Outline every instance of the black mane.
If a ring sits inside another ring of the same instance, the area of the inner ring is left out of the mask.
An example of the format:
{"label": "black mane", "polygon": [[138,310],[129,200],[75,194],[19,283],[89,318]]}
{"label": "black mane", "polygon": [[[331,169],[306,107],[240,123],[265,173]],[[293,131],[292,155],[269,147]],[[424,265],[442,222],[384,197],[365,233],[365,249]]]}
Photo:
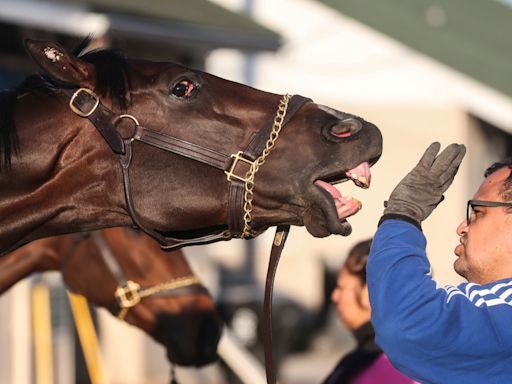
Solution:
{"label": "black mane", "polygon": [[[124,110],[128,107],[130,100],[129,94],[130,86],[128,73],[130,69],[129,63],[121,52],[110,49],[86,51],[92,39],[88,36],[73,50],[73,54],[85,61],[94,64],[96,71],[96,77],[95,92],[100,96],[109,96],[113,103],[114,107]],[[24,80],[14,89],[0,92],[0,170],[11,170],[11,160],[13,155],[18,153],[19,149],[18,138],[13,116],[17,98],[23,94],[35,92],[51,95],[57,93],[60,88],[78,88],[78,84],[64,83],[52,78],[46,74],[36,74],[28,77]]]}
{"label": "black mane", "polygon": [[18,138],[13,119],[13,112],[15,107],[17,95],[16,91],[2,91],[0,94],[0,170],[5,169],[10,170],[12,154],[18,152]]}

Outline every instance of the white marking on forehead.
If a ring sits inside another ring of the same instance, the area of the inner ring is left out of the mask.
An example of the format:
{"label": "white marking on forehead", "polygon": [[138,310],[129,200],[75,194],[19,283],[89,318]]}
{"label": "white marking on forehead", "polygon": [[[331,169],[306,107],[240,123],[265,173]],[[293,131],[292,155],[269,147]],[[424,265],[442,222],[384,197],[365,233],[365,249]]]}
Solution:
{"label": "white marking on forehead", "polygon": [[61,59],[60,58],[64,56],[64,54],[58,50],[52,47],[45,47],[43,51],[47,58],[53,62],[57,62]]}

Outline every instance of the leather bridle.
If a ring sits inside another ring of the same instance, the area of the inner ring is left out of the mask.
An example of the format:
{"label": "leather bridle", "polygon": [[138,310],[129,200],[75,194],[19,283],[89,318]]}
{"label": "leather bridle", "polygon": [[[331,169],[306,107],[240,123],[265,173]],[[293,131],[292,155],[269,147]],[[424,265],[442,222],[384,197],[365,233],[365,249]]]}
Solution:
{"label": "leather bridle", "polygon": [[190,294],[208,294],[208,292],[198,277],[194,275],[185,275],[148,287],[142,287],[139,283],[127,278],[118,260],[107,243],[100,231],[94,231],[75,234],[72,242],[68,248],[65,258],[72,254],[76,249],[79,243],[83,240],[90,237],[99,251],[101,256],[113,278],[117,281],[117,286],[114,295],[118,307],[117,318],[124,321],[129,310],[141,302],[142,300],[151,296],[176,296]]}
{"label": "leather bridle", "polygon": [[[63,90],[70,98],[69,105],[73,112],[82,117],[89,119],[104,138],[112,150],[118,157],[122,167],[125,196],[129,213],[136,226],[159,242],[163,249],[170,250],[189,245],[202,244],[235,238],[248,238],[254,236],[250,226],[254,181],[254,176],[272,149],[279,135],[280,130],[303,105],[312,100],[298,95],[283,95],[275,116],[258,132],[245,149],[230,155],[189,142],[166,133],[157,131],[140,125],[136,117],[126,114],[117,115],[101,103],[99,98],[92,90],[80,87],[77,91]],[[131,184],[129,171],[132,160],[132,144],[135,140],[206,164],[225,172],[229,186],[228,201],[228,229],[219,233],[188,239],[165,236],[142,223],[135,209],[131,191]],[[122,119],[130,119],[135,125],[134,134],[128,138],[123,138],[116,128]]]}
{"label": "leather bridle", "polygon": [[[251,218],[254,181],[254,176],[273,148],[281,130],[304,104],[312,100],[299,95],[284,95],[281,99],[276,115],[262,127],[245,149],[231,155],[225,154],[140,125],[135,117],[127,114],[117,115],[101,103],[99,98],[91,89],[80,88],[75,91],[62,90],[70,98],[69,106],[77,115],[89,119],[103,137],[112,150],[118,157],[122,168],[125,197],[130,215],[135,225],[144,232],[157,240],[163,249],[170,250],[189,245],[204,244],[221,240],[228,240],[234,238],[251,238],[254,234],[251,227]],[[135,209],[132,197],[129,170],[132,159],[132,144],[135,140],[212,166],[225,172],[229,184],[228,203],[228,228],[222,232],[189,239],[182,239],[166,236],[144,225],[141,221]],[[289,230],[289,225],[277,227],[271,251],[265,287],[263,317],[265,362],[267,383],[272,384],[276,383],[276,372],[272,355],[272,296],[274,279],[278,264]],[[135,125],[134,135],[124,139],[117,130],[118,123],[125,118],[130,119]],[[132,287],[126,289],[133,293]]]}
{"label": "leather bridle", "polygon": [[115,317],[124,320],[129,310],[138,304],[145,298],[152,296],[174,296],[197,293],[206,294],[208,293],[206,289],[202,284],[199,278],[193,275],[187,275],[168,280],[168,281],[144,288],[132,280],[127,279],[119,262],[112,252],[100,231],[95,231],[91,233],[92,239],[96,245],[104,261],[112,275],[116,280],[118,284],[114,294],[117,303],[119,307],[119,311]]}

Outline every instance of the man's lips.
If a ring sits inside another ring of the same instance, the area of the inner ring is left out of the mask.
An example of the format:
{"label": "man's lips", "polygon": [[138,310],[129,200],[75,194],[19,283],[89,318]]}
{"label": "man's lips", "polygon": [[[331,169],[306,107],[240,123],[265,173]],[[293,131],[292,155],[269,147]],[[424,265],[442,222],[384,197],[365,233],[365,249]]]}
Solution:
{"label": "man's lips", "polygon": [[460,240],[460,244],[455,247],[454,252],[456,256],[460,257],[464,255],[465,251],[465,243],[466,243],[465,239],[461,237]]}

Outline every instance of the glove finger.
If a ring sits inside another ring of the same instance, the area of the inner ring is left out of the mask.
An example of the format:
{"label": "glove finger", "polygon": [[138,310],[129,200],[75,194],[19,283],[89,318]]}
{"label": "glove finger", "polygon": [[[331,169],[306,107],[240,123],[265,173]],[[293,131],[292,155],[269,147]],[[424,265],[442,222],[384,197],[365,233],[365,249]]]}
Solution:
{"label": "glove finger", "polygon": [[425,151],[419,162],[417,166],[420,166],[425,168],[426,169],[430,169],[432,165],[436,158],[436,156],[440,149],[440,143],[438,142],[433,142]]}
{"label": "glove finger", "polygon": [[454,178],[463,159],[465,155],[466,151],[466,147],[463,145],[457,145],[457,150],[453,152],[455,156],[448,165],[446,169],[440,177],[441,184],[445,184],[449,180]]}
{"label": "glove finger", "polygon": [[[435,162],[437,163],[433,166],[435,169],[435,173],[438,173],[439,179],[443,185],[447,180],[451,178],[453,179],[458,170],[463,158],[466,153],[466,148],[464,145],[452,144],[454,147],[450,148],[450,149],[442,159],[439,159],[439,163]],[[448,147],[444,150],[447,151]]]}
{"label": "glove finger", "polygon": [[[433,176],[438,178],[442,177],[445,173],[450,172],[451,165],[455,162],[459,155],[461,151],[463,146],[459,146],[458,144],[450,144],[437,156],[432,165],[431,172]],[[461,158],[458,163],[455,168],[460,164]]]}

